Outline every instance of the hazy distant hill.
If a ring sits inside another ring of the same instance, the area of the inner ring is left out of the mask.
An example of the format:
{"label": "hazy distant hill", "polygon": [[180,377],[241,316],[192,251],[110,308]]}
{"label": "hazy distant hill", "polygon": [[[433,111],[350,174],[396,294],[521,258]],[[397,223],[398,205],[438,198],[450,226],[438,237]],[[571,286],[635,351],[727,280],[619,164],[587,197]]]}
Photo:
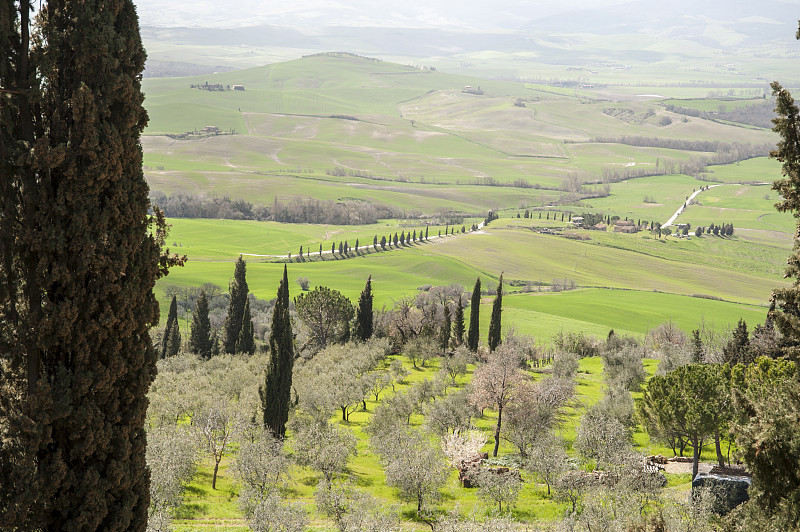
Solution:
{"label": "hazy distant hill", "polygon": [[[209,0],[193,6],[177,7],[156,26],[143,26],[142,34],[150,59],[146,76],[180,76],[218,72],[224,69],[253,67],[325,51],[344,51],[398,62],[430,66],[453,71],[474,67],[468,74],[488,77],[563,78],[567,76],[549,71],[551,65],[593,70],[607,62],[648,66],[666,60],[669,64],[655,68],[656,74],[678,67],[712,74],[697,77],[718,80],[718,69],[728,70],[729,64],[748,81],[793,76],[800,46],[793,38],[799,13],[793,4],[778,0],[709,0],[664,2],[660,0],[638,0],[613,6],[600,0],[600,7],[569,10],[569,2],[557,13],[543,11],[530,2],[513,1],[496,8],[489,3],[455,7],[435,0],[423,7],[411,0],[406,7],[370,9],[358,2],[350,2],[346,8],[337,3],[313,3],[303,12],[293,8],[273,13],[270,6],[256,6],[245,27],[230,27],[230,22],[245,23],[212,11],[216,0]],[[145,24],[173,4],[168,1],[157,9],[140,0],[139,9]],[[297,26],[280,25],[296,20]],[[168,27],[170,19],[180,23]],[[208,27],[216,19],[220,26]]]}
{"label": "hazy distant hill", "polygon": [[778,40],[785,42],[789,41],[797,27],[797,22],[800,12],[796,6],[785,2],[766,0],[755,2],[748,0],[709,0],[701,2],[694,0],[677,0],[666,2],[655,0],[638,0],[620,5],[594,9],[578,10],[533,21],[525,27],[528,31],[559,33],[583,33],[604,35],[642,33],[673,39],[683,39],[697,42],[706,46],[745,46],[758,45]]}

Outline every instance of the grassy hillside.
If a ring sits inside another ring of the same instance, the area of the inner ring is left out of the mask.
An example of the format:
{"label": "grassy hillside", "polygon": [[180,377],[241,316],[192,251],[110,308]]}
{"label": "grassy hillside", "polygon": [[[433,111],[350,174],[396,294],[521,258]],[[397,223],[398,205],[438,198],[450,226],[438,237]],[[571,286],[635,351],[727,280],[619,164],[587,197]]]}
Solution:
{"label": "grassy hillside", "polygon": [[[144,84],[150,123],[144,139],[146,174],[153,190],[226,194],[267,205],[273,198],[301,195],[330,199],[354,197],[430,212],[439,209],[482,211],[525,204],[538,205],[572,200],[568,192],[581,193],[581,184],[603,182],[609,170],[652,173],[664,160],[684,161],[692,157],[710,157],[714,154],[623,144],[590,142],[596,138],[638,137],[762,144],[776,141],[772,132],[675,114],[636,96],[619,95],[613,100],[556,87],[466,77],[347,55],[319,55],[261,67],[192,78],[148,79]],[[211,124],[230,134],[172,139],[159,134],[200,130]],[[246,90],[209,91],[191,87],[208,83],[227,87],[242,83]],[[741,180],[741,169],[714,169],[722,180]],[[511,190],[476,188],[475,184],[517,184]],[[338,169],[346,174],[336,179],[329,174]],[[541,189],[519,188],[520,184]]]}

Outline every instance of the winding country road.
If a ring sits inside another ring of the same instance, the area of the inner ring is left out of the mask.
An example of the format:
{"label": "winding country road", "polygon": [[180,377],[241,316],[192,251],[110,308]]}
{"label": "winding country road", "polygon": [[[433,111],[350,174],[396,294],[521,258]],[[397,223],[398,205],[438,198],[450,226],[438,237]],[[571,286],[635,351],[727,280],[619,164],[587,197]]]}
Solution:
{"label": "winding country road", "polygon": [[673,224],[676,219],[683,211],[688,205],[690,201],[694,199],[699,193],[705,190],[716,187],[721,186],[720,184],[713,184],[715,185],[710,185],[706,188],[702,188],[694,192],[678,209],[661,227],[664,228],[669,226]]}

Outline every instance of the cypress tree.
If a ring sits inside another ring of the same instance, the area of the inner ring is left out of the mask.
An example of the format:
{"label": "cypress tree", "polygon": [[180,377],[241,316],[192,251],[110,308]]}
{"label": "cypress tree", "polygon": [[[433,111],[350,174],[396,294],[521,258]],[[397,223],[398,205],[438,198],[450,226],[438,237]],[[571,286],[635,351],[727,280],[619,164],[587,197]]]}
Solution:
{"label": "cypress tree", "polygon": [[443,351],[447,349],[449,345],[452,325],[451,320],[451,315],[449,305],[445,302],[443,312],[444,313],[443,322],[440,335],[440,346]]}
{"label": "cypress tree", "polygon": [[177,321],[177,300],[176,295],[173,295],[170,305],[165,325],[161,348],[161,359],[167,356],[168,345],[170,341],[170,336],[174,325]]}
{"label": "cypress tree", "polygon": [[356,320],[355,337],[361,341],[365,341],[372,337],[373,333],[373,297],[371,289],[371,275],[370,275],[363,290],[360,295],[355,319]]}
{"label": "cypress tree", "polygon": [[254,327],[253,328],[249,302],[249,297],[245,303],[242,325],[235,348],[235,353],[243,353],[251,355],[255,352]]}
{"label": "cypress tree", "polygon": [[201,290],[195,305],[195,311],[193,315],[191,331],[189,341],[189,350],[205,359],[210,358],[212,353],[211,327],[209,317],[209,313],[208,298],[205,291]]}
{"label": "cypress tree", "polygon": [[216,329],[212,334],[211,340],[212,344],[211,356],[217,356],[221,354],[221,346],[219,338],[217,334]]}
{"label": "cypress tree", "polygon": [[375,235],[373,241],[373,248],[376,252],[377,251],[377,247],[378,243],[377,235]]}
{"label": "cypress tree", "polygon": [[493,304],[492,314],[490,321],[488,337],[488,344],[490,351],[494,351],[501,341],[501,323],[502,301],[503,279],[503,274],[501,273],[497,290],[497,294]]}
{"label": "cypress tree", "polygon": [[322,243],[320,243],[319,248],[319,255],[321,259],[322,257]]}
{"label": "cypress tree", "polygon": [[106,2],[56,0],[42,5],[30,40],[30,0],[0,3],[0,127],[0,397],[0,485],[1,527],[13,530],[145,530],[149,500],[149,474],[145,461],[147,391],[153,379],[158,352],[147,331],[158,322],[158,306],[152,291],[156,280],[174,262],[167,258],[159,265],[159,247],[165,234],[165,219],[156,212],[156,231],[150,231],[148,188],[143,176],[140,136],[147,122],[140,85],[145,58],[134,4],[129,0]]}
{"label": "cypress tree", "polygon": [[355,245],[355,252],[358,253],[359,247],[359,239],[357,239]]}
{"label": "cypress tree", "polygon": [[242,327],[244,310],[248,297],[249,288],[246,279],[246,264],[241,255],[240,255],[235,264],[234,279],[229,283],[230,298],[227,316],[224,325],[224,333],[223,346],[225,353],[236,353],[236,344]]}
{"label": "cypress tree", "polygon": [[335,242],[332,243],[331,252],[332,256],[336,257],[335,256],[336,248]]}
{"label": "cypress tree", "polygon": [[272,320],[272,326],[269,338],[270,360],[265,372],[265,379],[264,384],[260,389],[260,394],[263,410],[264,427],[272,432],[275,437],[284,438],[289,411],[293,364],[294,360],[293,339],[289,310],[288,273],[285,265],[284,274],[278,289]]}
{"label": "cypress tree", "polygon": [[401,245],[405,245],[405,234],[406,233],[402,232],[400,234],[400,243]]}
{"label": "cypress tree", "polygon": [[465,329],[464,314],[464,308],[461,296],[459,296],[456,303],[455,316],[453,326],[453,334],[454,332],[456,346],[460,346],[463,342]]}
{"label": "cypress tree", "polygon": [[427,242],[429,233],[428,231],[428,227],[426,225],[425,234],[425,239]]}
{"label": "cypress tree", "polygon": [[481,292],[481,285],[480,278],[478,277],[474,286],[471,298],[470,311],[470,319],[467,343],[468,347],[471,351],[476,352],[478,347],[479,339],[479,319]]}
{"label": "cypress tree", "polygon": [[169,329],[165,334],[165,348],[164,357],[170,357],[175,356],[179,353],[181,344],[181,337],[179,329],[179,324],[177,320],[174,320]]}

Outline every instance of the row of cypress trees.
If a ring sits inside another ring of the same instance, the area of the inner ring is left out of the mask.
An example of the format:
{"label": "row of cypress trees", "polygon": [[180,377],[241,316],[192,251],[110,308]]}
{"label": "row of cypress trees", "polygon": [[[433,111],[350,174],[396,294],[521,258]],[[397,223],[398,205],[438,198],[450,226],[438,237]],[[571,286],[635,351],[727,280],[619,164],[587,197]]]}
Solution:
{"label": "row of cypress trees", "polygon": [[[489,328],[488,339],[487,343],[490,351],[494,351],[501,342],[501,322],[502,306],[503,284],[503,273],[501,273],[495,299],[493,305]],[[474,286],[471,297],[469,331],[468,329],[467,345],[470,350],[476,352],[478,348],[479,340],[479,321],[481,290],[481,281],[478,277]],[[460,305],[457,308],[457,312],[464,312]],[[457,315],[457,324],[459,319]]]}

